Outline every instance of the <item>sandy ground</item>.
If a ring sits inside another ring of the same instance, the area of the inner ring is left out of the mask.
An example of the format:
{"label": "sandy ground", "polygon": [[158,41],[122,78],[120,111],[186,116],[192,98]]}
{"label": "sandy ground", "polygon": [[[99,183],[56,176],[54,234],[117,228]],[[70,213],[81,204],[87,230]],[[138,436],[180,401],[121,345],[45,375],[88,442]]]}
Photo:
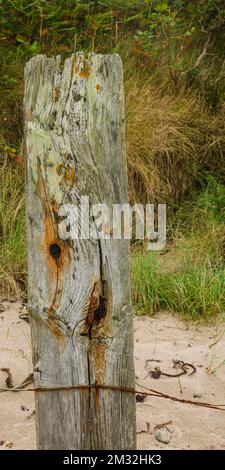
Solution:
{"label": "sandy ground", "polygon": [[[136,382],[145,386],[181,398],[218,404],[225,404],[225,343],[224,324],[218,323],[214,326],[191,325],[183,322],[170,314],[161,313],[153,318],[143,317],[135,318],[135,354]],[[175,402],[167,399],[152,397],[146,397],[144,401],[137,404],[137,440],[139,449],[225,449],[225,416],[223,412]],[[22,313],[21,303],[4,303],[0,307],[0,368],[10,368],[14,385],[21,383],[29,374],[32,370],[29,325],[18,316]],[[35,449],[35,410],[33,393],[24,391],[17,393],[0,393],[0,449]],[[196,371],[193,375],[189,375],[190,367],[187,374],[177,378],[168,377],[161,375],[159,379],[153,379],[148,372],[159,366],[161,371],[173,374],[178,372],[173,366],[173,360],[180,360],[195,365]],[[0,371],[0,388],[5,388],[7,375],[4,371]]]}

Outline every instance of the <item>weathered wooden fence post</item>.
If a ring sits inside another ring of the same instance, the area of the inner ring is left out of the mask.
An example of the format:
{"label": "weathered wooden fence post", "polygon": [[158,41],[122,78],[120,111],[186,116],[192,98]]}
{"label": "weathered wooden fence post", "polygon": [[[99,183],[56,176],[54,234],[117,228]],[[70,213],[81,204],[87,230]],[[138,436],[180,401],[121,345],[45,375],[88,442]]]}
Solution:
{"label": "weathered wooden fence post", "polygon": [[27,183],[27,205],[29,284],[29,308],[31,323],[35,388],[75,387],[106,384],[109,388],[87,388],[53,391],[36,391],[38,448],[44,449],[135,449],[135,395],[129,392],[113,390],[110,386],[134,389],[132,312],[130,295],[128,241],[107,239],[73,239],[60,236],[59,227],[63,219],[62,204],[78,204],[83,196],[89,196],[90,204],[105,203],[112,210],[113,204],[127,203],[127,182],[124,141],[124,109],[122,64],[118,55],[92,55],[86,58],[80,53],[66,60],[62,68],[59,58],[48,58],[43,55],[36,56],[27,63],[25,71],[25,95],[24,99]]}

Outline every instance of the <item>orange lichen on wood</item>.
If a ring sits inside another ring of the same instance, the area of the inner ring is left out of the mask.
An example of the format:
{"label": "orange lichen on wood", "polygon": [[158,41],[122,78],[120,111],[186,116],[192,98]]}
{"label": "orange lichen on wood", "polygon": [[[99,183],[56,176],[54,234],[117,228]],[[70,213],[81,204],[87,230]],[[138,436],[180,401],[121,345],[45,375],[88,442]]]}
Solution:
{"label": "orange lichen on wood", "polygon": [[96,84],[96,91],[99,93],[101,90],[101,85],[100,84]]}
{"label": "orange lichen on wood", "polygon": [[82,78],[88,78],[90,75],[91,71],[90,67],[86,66],[81,70],[80,69],[79,76]]}
{"label": "orange lichen on wood", "polygon": [[64,180],[68,185],[69,183],[69,187],[72,188],[74,185],[76,177],[76,171],[74,167],[68,166],[62,163],[58,163],[56,167],[56,172],[58,176],[63,176]]}
{"label": "orange lichen on wood", "polygon": [[76,172],[74,167],[67,167],[65,173],[64,177],[65,181],[69,184],[70,188],[72,188],[75,182],[76,176]]}
{"label": "orange lichen on wood", "polygon": [[[59,323],[55,313],[59,307],[63,289],[64,274],[66,269],[69,269],[71,262],[70,248],[67,242],[59,239],[57,231],[57,227],[54,218],[54,214],[57,210],[57,206],[56,201],[49,201],[47,192],[43,178],[39,174],[39,189],[43,206],[43,213],[45,214],[44,221],[44,230],[41,245],[41,249],[47,261],[49,284],[49,300],[50,306],[47,313],[48,317],[47,324],[54,335],[61,340],[65,337]],[[55,256],[52,248],[53,246],[55,249]]]}
{"label": "orange lichen on wood", "polygon": [[55,87],[53,90],[53,101],[56,102],[59,100],[60,94],[60,87]]}
{"label": "orange lichen on wood", "polygon": [[58,176],[61,176],[62,175],[64,170],[65,170],[65,165],[62,163],[58,163],[56,166],[56,172]]}

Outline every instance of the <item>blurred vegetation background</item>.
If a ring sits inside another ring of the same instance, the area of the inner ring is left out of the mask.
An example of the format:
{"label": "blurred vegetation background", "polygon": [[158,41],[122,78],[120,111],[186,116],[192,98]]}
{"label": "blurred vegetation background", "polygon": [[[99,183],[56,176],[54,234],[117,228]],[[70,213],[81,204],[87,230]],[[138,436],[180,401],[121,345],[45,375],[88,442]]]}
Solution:
{"label": "blurred vegetation background", "polygon": [[133,296],[137,311],[149,314],[163,308],[176,312],[188,318],[209,318],[225,310],[224,282],[225,266],[225,21],[225,0],[33,0],[0,0],[0,105],[1,109],[0,148],[0,298],[18,298],[27,296],[26,247],[24,204],[24,167],[22,137],[23,127],[22,105],[23,93],[23,72],[25,62],[35,54],[44,53],[48,55],[61,54],[64,59],[73,53],[74,49],[101,53],[118,52],[123,59],[126,101],[126,129],[130,198],[131,202],[143,202],[168,203],[168,240],[167,249],[160,253],[147,253],[140,244],[133,245],[132,252],[132,266]]}

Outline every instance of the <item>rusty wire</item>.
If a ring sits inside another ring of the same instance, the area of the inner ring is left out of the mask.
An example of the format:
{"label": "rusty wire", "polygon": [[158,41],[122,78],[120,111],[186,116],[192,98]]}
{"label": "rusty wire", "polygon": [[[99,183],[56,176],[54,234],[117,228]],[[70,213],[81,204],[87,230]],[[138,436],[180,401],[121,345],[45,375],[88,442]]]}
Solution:
{"label": "rusty wire", "polygon": [[132,388],[123,387],[119,387],[111,385],[100,384],[82,385],[71,386],[57,387],[35,387],[26,389],[24,388],[29,384],[24,382],[24,383],[18,386],[8,389],[0,389],[0,392],[18,392],[22,391],[35,392],[55,392],[77,390],[83,391],[92,389],[96,390],[106,390],[117,391],[141,395],[152,396],[160,398],[168,399],[173,401],[216,410],[225,411],[225,404],[219,405],[212,404],[203,402],[198,402],[190,400],[185,399],[181,399],[164,393],[157,390],[151,389],[136,382],[136,385],[148,391],[143,392]]}

